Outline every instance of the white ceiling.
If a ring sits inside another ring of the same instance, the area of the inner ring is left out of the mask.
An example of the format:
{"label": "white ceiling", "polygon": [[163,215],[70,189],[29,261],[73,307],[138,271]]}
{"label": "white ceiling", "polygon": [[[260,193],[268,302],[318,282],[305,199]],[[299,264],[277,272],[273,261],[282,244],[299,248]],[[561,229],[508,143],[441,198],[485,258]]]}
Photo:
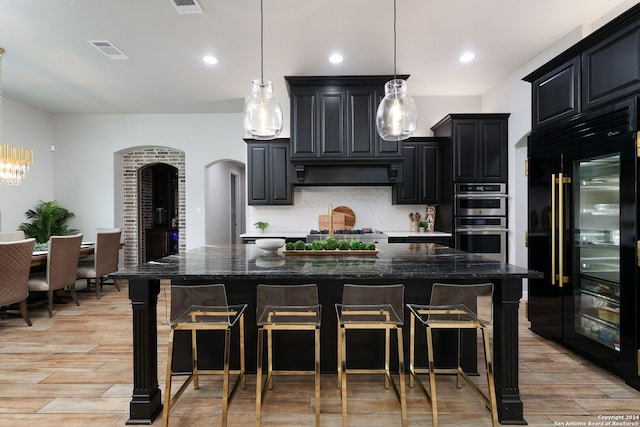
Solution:
{"label": "white ceiling", "polygon": [[[204,14],[178,14],[172,0],[0,0],[0,47],[4,47],[2,86],[5,96],[52,113],[200,113],[241,111],[244,97],[249,94],[251,81],[260,76],[260,0],[198,0]],[[582,25],[588,26],[620,5],[630,4],[625,0],[397,0],[397,73],[412,75],[408,81],[409,93],[414,96],[480,95],[558,40]],[[274,82],[276,97],[287,97],[284,75],[334,75],[393,74],[393,0],[264,0],[264,78]],[[115,61],[103,55],[87,40],[109,40],[131,59]],[[457,59],[464,49],[474,49],[478,58],[471,64],[461,65]],[[333,51],[340,51],[345,59],[341,65],[333,65],[326,60]],[[207,66],[201,59],[206,52],[220,59],[216,66]]]}

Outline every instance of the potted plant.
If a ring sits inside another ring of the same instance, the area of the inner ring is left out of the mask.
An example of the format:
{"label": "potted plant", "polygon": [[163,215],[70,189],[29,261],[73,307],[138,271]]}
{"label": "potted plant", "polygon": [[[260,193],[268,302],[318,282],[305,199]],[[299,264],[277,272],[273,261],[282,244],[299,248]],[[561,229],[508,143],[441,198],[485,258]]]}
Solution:
{"label": "potted plant", "polygon": [[426,225],[426,221],[419,220],[418,223],[419,231],[425,231]]}
{"label": "potted plant", "polygon": [[78,230],[69,228],[66,222],[76,215],[72,212],[59,206],[57,200],[47,202],[40,200],[34,209],[30,209],[25,212],[25,216],[31,221],[20,224],[19,229],[23,231],[29,237],[35,238],[37,243],[41,244],[48,242],[51,236],[58,236],[76,234]]}
{"label": "potted plant", "polygon": [[269,225],[267,222],[259,221],[255,223],[254,222],[254,226],[263,233],[265,230]]}

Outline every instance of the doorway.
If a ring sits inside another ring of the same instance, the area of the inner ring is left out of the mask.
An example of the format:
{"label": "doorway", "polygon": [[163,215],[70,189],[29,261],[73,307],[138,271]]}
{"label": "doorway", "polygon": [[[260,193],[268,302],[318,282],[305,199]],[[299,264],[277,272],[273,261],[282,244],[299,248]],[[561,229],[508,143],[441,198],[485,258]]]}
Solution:
{"label": "doorway", "polygon": [[241,243],[240,235],[246,229],[245,210],[245,167],[243,163],[231,160],[222,160],[209,164],[205,169],[205,245],[232,243]]}
{"label": "doorway", "polygon": [[177,226],[178,222],[178,168],[164,163],[155,163],[140,168],[138,174],[139,198],[140,202],[138,206],[140,251],[139,258],[144,262],[150,261],[169,255],[178,253],[179,233]]}

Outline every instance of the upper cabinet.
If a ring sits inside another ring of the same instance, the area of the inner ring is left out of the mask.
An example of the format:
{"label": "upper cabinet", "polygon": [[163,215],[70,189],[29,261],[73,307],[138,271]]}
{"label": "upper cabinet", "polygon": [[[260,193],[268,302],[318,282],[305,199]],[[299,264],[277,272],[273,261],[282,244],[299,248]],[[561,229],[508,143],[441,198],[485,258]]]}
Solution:
{"label": "upper cabinet", "polygon": [[593,46],[585,50],[582,56],[582,100],[583,110],[590,109],[631,94],[640,90],[640,20],[636,20]]}
{"label": "upper cabinet", "polygon": [[290,143],[288,139],[283,138],[270,141],[258,141],[251,139],[244,139],[247,143],[247,200],[249,205],[289,205],[293,204],[291,177],[292,173],[289,158]]}
{"label": "upper cabinet", "polygon": [[393,204],[418,204],[441,203],[442,150],[441,145],[447,142],[445,138],[424,137],[422,138],[411,138],[402,142],[403,162],[401,182],[393,187]]}
{"label": "upper cabinet", "polygon": [[532,83],[533,96],[532,97],[532,118],[534,128],[566,118],[576,114],[580,111],[580,58],[576,56],[557,68],[536,79]]}
{"label": "upper cabinet", "polygon": [[566,122],[575,116],[593,109],[600,108],[607,104],[637,95],[640,90],[640,3],[588,36],[522,79],[532,84],[532,131],[548,126]]}
{"label": "upper cabinet", "polygon": [[431,128],[436,137],[445,137],[450,138],[452,147],[451,159],[454,182],[507,182],[508,178],[508,120],[509,114],[450,114]]}
{"label": "upper cabinet", "polygon": [[311,77],[287,76],[287,81],[291,103],[291,159],[368,159],[397,158],[401,156],[401,144],[396,141],[384,141],[378,136],[375,125],[377,107],[384,94],[384,85],[393,76],[343,76]]}

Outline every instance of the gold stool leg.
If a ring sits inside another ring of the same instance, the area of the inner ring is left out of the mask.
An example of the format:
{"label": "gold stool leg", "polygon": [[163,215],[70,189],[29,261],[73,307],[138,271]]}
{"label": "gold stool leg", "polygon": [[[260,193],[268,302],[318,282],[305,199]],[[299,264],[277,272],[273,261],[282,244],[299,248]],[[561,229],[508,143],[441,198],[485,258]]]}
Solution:
{"label": "gold stool leg", "polygon": [[413,388],[415,384],[414,376],[415,374],[415,316],[412,314],[410,314],[410,345],[409,354],[410,358],[409,365],[409,387]]}
{"label": "gold stool leg", "polygon": [[433,427],[438,427],[438,414],[436,394],[436,386],[435,381],[436,381],[434,356],[433,352],[433,348],[432,329],[427,326],[426,329],[427,342],[428,358],[429,372],[430,390],[432,413],[433,423]]}
{"label": "gold stool leg", "polygon": [[239,325],[240,329],[240,344],[239,342],[240,350],[240,375],[242,375],[241,385],[242,389],[246,389],[246,378],[245,371],[246,373],[245,356],[245,345],[244,318],[244,314],[242,314],[239,320],[240,321]]}
{"label": "gold stool leg", "polygon": [[261,414],[262,392],[262,374],[263,352],[263,328],[258,328],[258,338],[257,361],[256,384],[256,427],[260,427],[261,423]]}
{"label": "gold stool leg", "polygon": [[491,353],[491,349],[489,339],[489,334],[487,328],[482,328],[484,348],[485,354],[486,372],[488,385],[490,405],[491,405],[490,409],[492,417],[492,423],[494,427],[499,426],[497,411],[497,407],[495,387],[493,369],[493,365]]}
{"label": "gold stool leg", "polygon": [[347,402],[347,384],[346,361],[346,331],[344,328],[340,328],[339,335],[339,346],[338,350],[340,355],[341,365],[341,376],[340,381],[341,395],[342,411],[343,427],[348,427]]}
{"label": "gold stool leg", "polygon": [[163,418],[162,423],[163,427],[167,427],[170,411],[171,394],[172,372],[172,360],[173,350],[174,330],[173,327],[170,331],[168,344],[167,367],[166,372],[165,393],[163,413]]}
{"label": "gold stool leg", "polygon": [[337,375],[338,373],[337,380],[337,386],[339,390],[341,387],[342,378],[341,374],[342,374],[341,351],[341,331],[342,329],[338,321],[337,332],[337,336],[336,334],[337,340]]}
{"label": "gold stool leg", "polygon": [[227,427],[227,418],[229,394],[229,375],[230,353],[230,337],[231,333],[230,329],[225,329],[225,339],[224,362],[223,374],[222,407],[222,421],[221,423],[222,427]]}
{"label": "gold stool leg", "polygon": [[321,401],[320,394],[320,329],[316,327],[315,332],[315,379],[315,409],[316,427],[320,427],[320,405]]}
{"label": "gold stool leg", "polygon": [[197,332],[194,328],[191,332],[192,332],[192,367],[194,386],[195,390],[199,389],[199,376],[198,371],[197,348]]}
{"label": "gold stool leg", "polygon": [[407,427],[408,422],[407,419],[407,412],[405,383],[404,360],[403,336],[402,331],[402,327],[396,329],[398,345],[399,374],[400,394],[402,426]]}
{"label": "gold stool leg", "polygon": [[385,372],[385,380],[384,385],[387,390],[390,385],[390,368],[389,364],[390,352],[390,329],[386,328],[385,331],[385,368],[384,366]]}
{"label": "gold stool leg", "polygon": [[272,373],[273,367],[272,360],[273,362],[272,353],[272,330],[268,328],[267,333],[267,343],[268,363],[268,367],[267,382],[269,390],[272,390],[273,386],[273,378]]}

